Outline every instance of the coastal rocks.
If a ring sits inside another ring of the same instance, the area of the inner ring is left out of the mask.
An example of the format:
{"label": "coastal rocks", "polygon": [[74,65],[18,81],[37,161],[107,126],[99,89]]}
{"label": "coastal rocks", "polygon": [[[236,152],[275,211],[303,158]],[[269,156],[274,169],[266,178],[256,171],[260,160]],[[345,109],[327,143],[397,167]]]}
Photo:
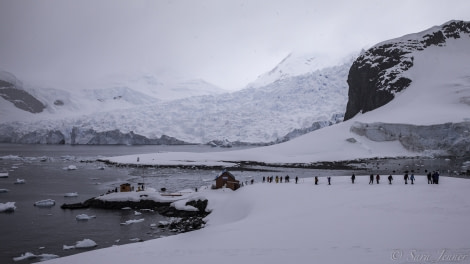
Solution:
{"label": "coastal rocks", "polygon": [[160,214],[164,216],[173,217],[194,217],[199,216],[204,217],[209,214],[206,210],[208,200],[197,200],[189,201],[185,204],[195,207],[199,210],[194,211],[178,210],[171,206],[171,202],[155,202],[157,201],[143,199],[139,201],[105,201],[95,198],[91,198],[81,203],[71,204],[64,204],[60,207],[63,209],[81,209],[90,207],[95,208],[109,209],[120,210],[123,208],[142,209],[146,209],[150,208],[154,209]]}

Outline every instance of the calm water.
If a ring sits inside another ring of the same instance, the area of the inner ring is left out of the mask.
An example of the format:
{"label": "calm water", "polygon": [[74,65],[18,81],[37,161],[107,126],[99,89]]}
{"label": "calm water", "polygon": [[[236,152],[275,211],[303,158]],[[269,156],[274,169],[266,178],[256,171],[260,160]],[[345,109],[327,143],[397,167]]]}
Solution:
{"label": "calm water", "polygon": [[[136,183],[144,181],[148,187],[160,188],[164,187],[171,191],[197,187],[207,184],[206,180],[212,180],[218,172],[193,170],[187,171],[176,169],[139,169],[107,167],[103,170],[98,170],[104,164],[79,162],[83,159],[87,160],[102,156],[126,155],[162,151],[188,151],[201,152],[227,150],[202,146],[75,146],[49,145],[24,145],[0,144],[0,172],[9,172],[9,178],[0,178],[0,189],[9,189],[8,193],[0,193],[0,203],[15,202],[17,209],[12,213],[0,213],[0,263],[14,263],[13,258],[28,252],[38,255],[43,254],[55,254],[61,256],[75,254],[85,250],[63,250],[64,245],[70,246],[86,238],[94,240],[100,248],[133,242],[138,239],[145,240],[171,235],[169,231],[150,227],[151,224],[168,219],[153,212],[143,211],[137,217],[134,210],[108,210],[96,209],[62,210],[60,204],[81,202],[89,198],[97,196],[126,182]],[[56,201],[56,205],[50,208],[41,208],[33,206],[34,202],[44,199],[52,199]],[[75,221],[78,214],[95,215],[97,218],[86,221]],[[127,220],[145,218],[144,222],[128,225],[119,225]],[[78,192],[78,197],[64,197],[64,193]],[[79,169],[70,171],[63,169],[70,165],[75,165]],[[27,184],[13,184],[17,179],[24,179]],[[19,263],[27,263],[36,261],[23,260]],[[8,155],[20,156],[8,158]]]}
{"label": "calm water", "polygon": [[[102,156],[108,156],[150,153],[160,151],[183,151],[202,152],[231,150],[201,146],[78,146],[56,145],[26,145],[0,144],[0,172],[9,172],[9,178],[0,178],[0,189],[9,189],[9,193],[0,193],[0,203],[16,202],[16,211],[12,213],[0,213],[0,263],[14,263],[13,258],[28,252],[38,255],[43,254],[52,254],[63,256],[79,253],[85,251],[76,249],[64,250],[63,245],[70,246],[86,238],[94,240],[98,245],[97,249],[144,240],[153,239],[174,234],[165,229],[153,228],[149,225],[168,219],[153,212],[143,211],[137,217],[134,210],[110,210],[96,209],[62,210],[59,206],[64,203],[75,203],[97,196],[126,182],[134,183],[145,182],[146,186],[158,189],[164,187],[171,191],[210,185],[219,171],[207,170],[193,170],[154,168],[139,169],[107,167],[103,170],[98,170],[103,164],[97,162],[85,163],[79,160],[92,160]],[[373,162],[359,165],[360,170],[355,171],[356,175],[365,174],[370,172],[386,174],[396,170],[398,174],[405,170],[415,170],[418,174],[428,170],[440,169],[444,175],[450,174],[459,169],[464,160],[432,160],[411,159],[407,160],[392,160]],[[352,171],[340,171],[282,168],[273,168],[274,171],[257,172],[249,171],[233,171],[238,180],[247,181],[252,179],[259,182],[263,176],[284,175],[307,177],[332,175],[337,176],[350,176]],[[37,208],[32,203],[44,199],[55,199],[56,205],[50,208]],[[75,221],[78,214],[96,215],[96,218],[88,221]],[[145,218],[144,222],[128,225],[119,224],[128,220]],[[78,192],[78,197],[68,198],[63,195],[70,192]],[[75,165],[79,169],[71,171],[63,169],[70,165]],[[26,180],[26,184],[14,184],[17,178]],[[24,263],[35,262],[39,260],[24,260],[16,263]],[[20,157],[6,159],[6,155],[15,155]]]}

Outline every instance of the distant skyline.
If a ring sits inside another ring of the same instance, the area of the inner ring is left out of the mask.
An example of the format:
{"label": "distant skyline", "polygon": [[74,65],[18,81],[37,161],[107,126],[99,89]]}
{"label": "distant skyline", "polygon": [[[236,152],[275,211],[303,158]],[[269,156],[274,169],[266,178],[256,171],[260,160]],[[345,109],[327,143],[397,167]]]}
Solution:
{"label": "distant skyline", "polygon": [[42,0],[38,1],[4,0],[0,2],[0,69],[11,72],[26,82],[66,89],[71,89],[118,75],[154,74],[164,79],[168,76],[180,76],[184,78],[201,78],[222,88],[233,91],[241,89],[258,76],[270,70],[291,52],[346,55],[386,40],[421,31],[451,20],[470,20],[470,1],[443,1],[421,0],[374,1],[370,0],[355,1],[247,0],[234,0],[138,1],[105,0],[63,1]]}

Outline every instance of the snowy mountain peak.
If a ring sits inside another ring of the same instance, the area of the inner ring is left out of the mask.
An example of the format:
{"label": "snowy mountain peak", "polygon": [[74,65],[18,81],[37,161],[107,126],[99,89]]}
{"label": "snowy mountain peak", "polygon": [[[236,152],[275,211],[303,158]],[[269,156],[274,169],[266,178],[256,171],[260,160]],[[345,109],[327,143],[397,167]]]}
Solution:
{"label": "snowy mountain peak", "polygon": [[268,85],[268,84],[294,76],[298,76],[314,72],[318,70],[343,64],[358,56],[356,53],[346,56],[333,55],[329,54],[311,53],[295,53],[291,52],[277,65],[270,71],[259,76],[254,82],[250,83],[247,87],[252,88],[256,88]]}

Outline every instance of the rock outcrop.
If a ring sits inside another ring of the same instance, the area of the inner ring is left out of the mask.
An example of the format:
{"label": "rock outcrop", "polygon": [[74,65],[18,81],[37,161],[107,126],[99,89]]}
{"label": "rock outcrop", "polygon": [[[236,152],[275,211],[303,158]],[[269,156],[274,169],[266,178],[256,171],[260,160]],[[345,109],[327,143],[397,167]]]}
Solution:
{"label": "rock outcrop", "polygon": [[22,89],[22,83],[16,79],[16,77],[9,73],[5,72],[0,72],[0,96],[15,105],[19,109],[33,113],[41,113],[46,107],[42,102],[37,99],[32,95],[26,91]]}
{"label": "rock outcrop", "polygon": [[344,120],[350,119],[360,112],[364,113],[375,109],[388,103],[394,98],[395,94],[405,89],[411,84],[412,80],[405,75],[406,71],[413,67],[414,54],[423,50],[431,46],[438,46],[442,47],[446,45],[446,40],[450,38],[458,39],[463,35],[470,35],[470,22],[458,21],[451,21],[441,26],[435,27],[420,33],[407,35],[403,37],[381,43],[369,49],[359,56],[353,64],[350,69],[347,81],[349,85],[348,98],[348,102]]}

